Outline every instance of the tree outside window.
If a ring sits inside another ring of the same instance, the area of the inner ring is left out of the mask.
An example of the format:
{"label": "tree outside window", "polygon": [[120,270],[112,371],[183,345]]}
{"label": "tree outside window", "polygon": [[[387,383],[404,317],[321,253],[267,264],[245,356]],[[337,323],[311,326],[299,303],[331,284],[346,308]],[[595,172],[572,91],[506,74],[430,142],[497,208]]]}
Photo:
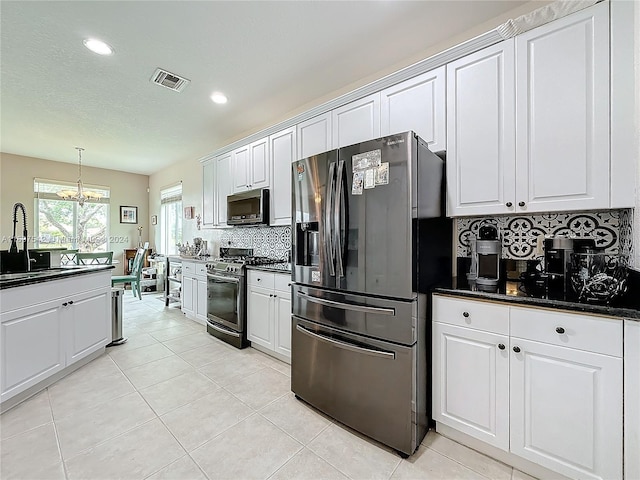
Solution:
{"label": "tree outside window", "polygon": [[34,183],[35,205],[34,211],[37,218],[35,222],[36,236],[35,244],[37,248],[61,248],[76,249],[82,252],[100,252],[109,250],[108,234],[109,224],[109,189],[104,187],[100,188],[92,188],[103,195],[101,199],[96,201],[86,201],[82,207],[75,201],[59,199],[56,192],[69,186],[63,183],[36,179]]}

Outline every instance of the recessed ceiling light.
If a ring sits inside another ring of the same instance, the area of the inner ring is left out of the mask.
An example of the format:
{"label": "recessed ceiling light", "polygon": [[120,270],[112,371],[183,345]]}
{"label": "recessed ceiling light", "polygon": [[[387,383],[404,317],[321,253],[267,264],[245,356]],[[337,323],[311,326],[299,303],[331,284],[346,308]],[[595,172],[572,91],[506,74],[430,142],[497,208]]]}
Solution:
{"label": "recessed ceiling light", "polygon": [[107,44],[99,40],[90,38],[83,41],[85,47],[97,54],[102,55],[110,55],[113,53],[113,49]]}
{"label": "recessed ceiling light", "polygon": [[227,97],[223,94],[219,92],[214,92],[210,97],[213,102],[219,104],[223,104],[227,103]]}

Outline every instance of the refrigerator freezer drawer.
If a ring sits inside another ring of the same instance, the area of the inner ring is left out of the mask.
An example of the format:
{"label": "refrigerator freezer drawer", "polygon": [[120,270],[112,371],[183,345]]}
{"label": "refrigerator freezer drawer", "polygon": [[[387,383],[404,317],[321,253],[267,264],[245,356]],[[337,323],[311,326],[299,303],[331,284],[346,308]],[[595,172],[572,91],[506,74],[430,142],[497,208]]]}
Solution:
{"label": "refrigerator freezer drawer", "polygon": [[424,297],[420,295],[416,301],[401,301],[347,293],[296,285],[294,289],[292,310],[293,314],[304,319],[319,322],[338,329],[406,345],[413,345],[420,334],[424,335],[425,327]]}
{"label": "refrigerator freezer drawer", "polygon": [[427,421],[425,402],[418,400],[418,391],[425,392],[416,383],[418,375],[416,371],[418,346],[400,346],[347,333],[298,318],[294,316],[292,326],[292,390],[300,398],[341,422],[378,441],[407,455],[411,455],[426,433]]}

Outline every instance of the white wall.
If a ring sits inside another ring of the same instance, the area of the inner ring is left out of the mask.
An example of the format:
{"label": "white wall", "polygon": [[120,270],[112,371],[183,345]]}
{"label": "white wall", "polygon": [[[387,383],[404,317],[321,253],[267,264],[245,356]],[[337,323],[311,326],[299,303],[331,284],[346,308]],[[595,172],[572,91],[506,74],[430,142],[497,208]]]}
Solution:
{"label": "white wall", "polygon": [[[148,192],[149,176],[122,172],[99,168],[82,166],[82,179],[83,183],[110,187],[110,223],[109,236],[113,239],[109,247],[114,253],[114,259],[121,261],[124,248],[135,248],[138,243],[138,225],[143,227],[143,242],[149,238],[149,196]],[[0,153],[0,249],[9,249],[13,229],[12,210],[14,203],[19,202],[25,204],[27,215],[27,229],[30,237],[34,232],[34,201],[33,182],[35,177],[70,182],[76,182],[78,173],[78,165],[4,153]],[[119,209],[121,205],[138,207],[138,224],[120,224]],[[33,247],[33,240],[28,246]],[[20,223],[18,229],[22,228]]]}

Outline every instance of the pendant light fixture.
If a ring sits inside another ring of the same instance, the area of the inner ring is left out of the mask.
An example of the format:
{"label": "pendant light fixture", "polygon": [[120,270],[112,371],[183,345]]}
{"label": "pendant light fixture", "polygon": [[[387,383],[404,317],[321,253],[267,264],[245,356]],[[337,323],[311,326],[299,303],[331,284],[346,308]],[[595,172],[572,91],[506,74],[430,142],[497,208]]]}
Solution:
{"label": "pendant light fixture", "polygon": [[84,148],[80,147],[74,147],[78,150],[79,160],[79,171],[76,190],[67,189],[56,192],[58,196],[66,200],[70,200],[77,201],[82,208],[86,200],[96,200],[100,199],[102,195],[96,192],[84,189],[81,178],[81,170],[82,166],[81,162],[82,160],[81,155]]}

